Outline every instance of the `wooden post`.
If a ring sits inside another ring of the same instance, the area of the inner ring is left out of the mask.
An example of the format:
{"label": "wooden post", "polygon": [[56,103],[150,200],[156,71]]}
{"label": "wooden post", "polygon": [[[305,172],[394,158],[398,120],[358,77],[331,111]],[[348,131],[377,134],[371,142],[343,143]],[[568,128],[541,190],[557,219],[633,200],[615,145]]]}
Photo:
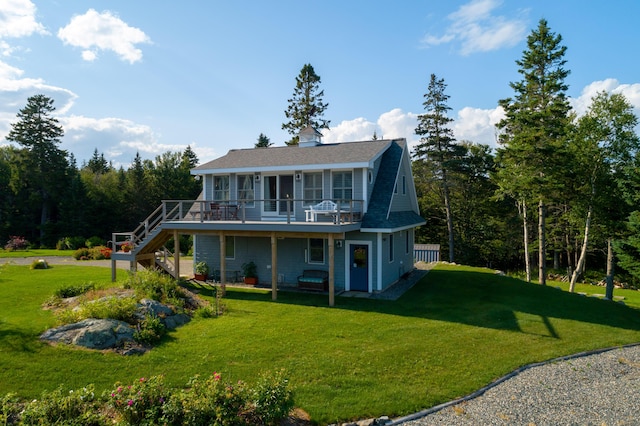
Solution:
{"label": "wooden post", "polygon": [[334,277],[335,273],[335,269],[334,254],[335,250],[334,235],[329,233],[328,238],[328,245],[329,267],[329,306],[333,307],[335,303],[335,279]]}
{"label": "wooden post", "polygon": [[[179,235],[177,230],[174,230],[174,236],[173,234],[174,242],[174,262],[175,278],[177,281],[180,277],[180,246]],[[155,262],[155,258],[154,256],[154,260]]]}
{"label": "wooden post", "polygon": [[271,233],[271,269],[272,291],[272,299],[273,301],[277,300],[277,238],[275,233]]}
{"label": "wooden post", "polygon": [[111,274],[112,282],[115,282],[116,280],[116,259],[115,261],[112,257],[111,262],[111,266],[112,272]]}
{"label": "wooden post", "polygon": [[220,232],[219,236],[220,240],[220,289],[222,296],[226,295],[226,238],[224,232]]}

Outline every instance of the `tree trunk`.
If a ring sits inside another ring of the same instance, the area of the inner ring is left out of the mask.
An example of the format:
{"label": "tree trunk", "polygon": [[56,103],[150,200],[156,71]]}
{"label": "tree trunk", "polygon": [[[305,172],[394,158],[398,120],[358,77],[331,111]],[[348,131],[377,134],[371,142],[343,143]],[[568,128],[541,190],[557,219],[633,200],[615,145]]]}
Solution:
{"label": "tree trunk", "polygon": [[531,282],[531,269],[529,253],[529,243],[528,222],[526,201],[522,201],[520,204],[523,221],[523,236],[524,254],[525,266],[526,278],[527,282]]}
{"label": "tree trunk", "polygon": [[[443,182],[443,187],[445,207],[447,223],[448,232],[449,250],[449,262],[454,264],[454,242],[453,219],[451,210],[450,197],[448,186],[446,179]],[[446,178],[446,174],[442,176]]]}
{"label": "tree trunk", "polygon": [[539,245],[538,255],[539,263],[539,276],[538,280],[541,285],[546,285],[546,239],[545,216],[545,207],[544,203],[541,199],[539,202],[539,219],[538,223]]}
{"label": "tree trunk", "polygon": [[584,272],[588,243],[593,206],[590,203],[588,210],[585,225],[584,237],[580,254],[576,267],[572,275],[569,288],[569,292],[574,292],[576,283],[578,279]]}
{"label": "tree trunk", "polygon": [[606,287],[605,298],[609,300],[613,300],[614,280],[614,260],[612,244],[612,239],[608,237],[607,244],[607,266]]}
{"label": "tree trunk", "polygon": [[567,269],[567,277],[569,278],[571,277],[574,263],[573,261],[571,249],[571,239],[568,230],[565,230],[565,243],[566,247]]}

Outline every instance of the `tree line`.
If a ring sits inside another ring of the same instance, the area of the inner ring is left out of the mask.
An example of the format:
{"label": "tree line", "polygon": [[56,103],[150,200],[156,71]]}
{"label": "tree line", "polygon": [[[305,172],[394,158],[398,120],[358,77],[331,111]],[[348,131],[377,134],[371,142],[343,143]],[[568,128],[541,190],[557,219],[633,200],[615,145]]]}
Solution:
{"label": "tree line", "polygon": [[432,74],[424,102],[425,113],[419,115],[416,132],[421,138],[413,153],[417,187],[422,213],[428,224],[419,231],[419,240],[440,243],[447,249],[449,261],[454,261],[524,270],[527,281],[532,279],[533,264],[538,267],[538,282],[544,285],[548,275],[547,266],[564,271],[570,278],[570,291],[585,272],[587,262],[597,269],[606,270],[607,296],[611,297],[615,260],[640,283],[640,140],[635,130],[639,123],[631,104],[622,94],[602,92],[593,97],[588,111],[579,117],[571,108],[567,96],[565,47],[560,36],[552,31],[543,19],[527,38],[527,48],[516,62],[522,80],[509,83],[515,95],[498,101],[506,115],[497,125],[498,148],[494,153],[486,146],[456,141],[450,128],[445,81]]}
{"label": "tree line", "polygon": [[0,147],[0,241],[7,241],[12,236],[24,236],[33,246],[52,247],[79,236],[81,240],[96,236],[106,242],[111,239],[112,232],[132,230],[165,199],[195,199],[201,191],[201,185],[189,171],[198,164],[198,158],[189,146],[182,152],[166,152],[152,160],[143,160],[138,153],[128,168],[115,168],[96,148],[91,158],[79,167],[74,156],[58,147],[65,132],[56,118],[51,115],[55,112],[54,101],[43,94],[29,97],[26,105],[17,115],[17,119],[6,138],[17,145]]}

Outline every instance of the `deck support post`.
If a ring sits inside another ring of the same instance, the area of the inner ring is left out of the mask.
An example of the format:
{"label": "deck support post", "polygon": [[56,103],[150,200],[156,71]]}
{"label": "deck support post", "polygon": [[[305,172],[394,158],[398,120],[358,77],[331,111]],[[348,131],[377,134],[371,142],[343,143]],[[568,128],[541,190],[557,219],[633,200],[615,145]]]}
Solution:
{"label": "deck support post", "polygon": [[220,246],[220,289],[222,296],[226,295],[226,237],[224,232],[219,232]]}
{"label": "deck support post", "polygon": [[334,235],[330,233],[328,236],[328,245],[329,267],[329,306],[333,307],[335,303],[335,263],[334,258],[335,250],[334,239]]}
{"label": "deck support post", "polygon": [[115,282],[116,280],[116,261],[115,259],[111,259],[111,278],[112,282]]}
{"label": "deck support post", "polygon": [[[175,277],[174,277],[177,281],[180,277],[180,246],[179,235],[177,230],[174,230],[174,263]],[[154,256],[154,260],[155,262],[155,258]]]}
{"label": "deck support post", "polygon": [[277,238],[275,233],[271,233],[271,269],[272,291],[272,299],[273,301],[277,300],[277,275],[278,277],[277,269]]}

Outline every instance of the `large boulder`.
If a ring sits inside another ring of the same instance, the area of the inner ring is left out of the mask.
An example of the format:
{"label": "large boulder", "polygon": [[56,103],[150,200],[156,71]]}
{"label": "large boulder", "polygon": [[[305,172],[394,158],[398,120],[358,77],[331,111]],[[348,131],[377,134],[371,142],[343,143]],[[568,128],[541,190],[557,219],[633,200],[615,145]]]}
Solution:
{"label": "large boulder", "polygon": [[138,305],[138,310],[142,315],[143,318],[145,314],[150,314],[154,316],[160,317],[164,317],[169,316],[174,314],[173,310],[170,307],[159,302],[151,299],[141,299]]}
{"label": "large boulder", "polygon": [[89,318],[74,324],[70,324],[47,330],[40,337],[42,340],[72,344],[92,349],[107,349],[121,347],[128,343],[134,342],[133,336],[134,330],[130,325],[125,322],[111,319],[97,319]]}

